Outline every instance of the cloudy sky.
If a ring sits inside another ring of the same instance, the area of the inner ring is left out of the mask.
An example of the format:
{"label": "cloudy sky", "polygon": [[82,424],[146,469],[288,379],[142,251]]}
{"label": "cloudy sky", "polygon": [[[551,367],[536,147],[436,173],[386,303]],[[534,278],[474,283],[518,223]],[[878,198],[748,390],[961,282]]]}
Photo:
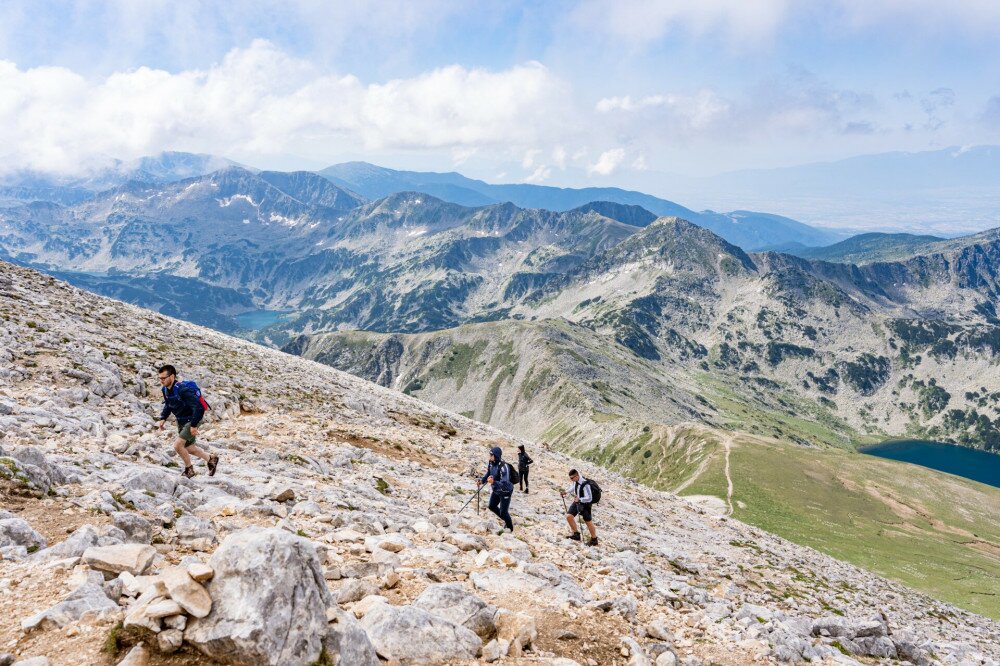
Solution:
{"label": "cloudy sky", "polygon": [[8,0],[0,4],[0,162],[4,167],[75,171],[110,157],[130,158],[167,149],[214,153],[265,168],[315,168],[357,158],[399,168],[456,170],[492,181],[525,181],[564,185],[641,183],[650,173],[709,174],[743,168],[780,166],[893,150],[912,151],[1000,142],[1000,2],[990,0],[842,0],[599,0],[532,2],[421,0],[336,3],[301,0],[221,2],[176,1],[58,2]]}

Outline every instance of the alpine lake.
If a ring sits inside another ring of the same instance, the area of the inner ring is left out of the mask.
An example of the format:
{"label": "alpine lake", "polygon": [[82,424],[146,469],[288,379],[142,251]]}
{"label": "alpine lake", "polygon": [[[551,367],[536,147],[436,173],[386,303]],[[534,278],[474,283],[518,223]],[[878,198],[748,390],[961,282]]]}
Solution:
{"label": "alpine lake", "polygon": [[995,487],[1000,487],[1000,455],[977,449],[941,443],[918,440],[891,440],[874,445],[858,448],[861,453],[914,464],[966,478]]}

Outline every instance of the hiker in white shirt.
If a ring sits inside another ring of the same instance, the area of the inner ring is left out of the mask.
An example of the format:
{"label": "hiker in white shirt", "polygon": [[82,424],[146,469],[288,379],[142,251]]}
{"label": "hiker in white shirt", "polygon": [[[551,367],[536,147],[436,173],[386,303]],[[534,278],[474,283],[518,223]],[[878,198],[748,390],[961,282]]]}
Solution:
{"label": "hiker in white shirt", "polygon": [[593,496],[590,483],[573,468],[569,473],[571,482],[565,491],[561,491],[562,496],[570,495],[575,499],[567,510],[566,519],[573,533],[567,539],[581,541],[581,535],[576,522],[576,516],[581,516],[586,525],[591,538],[587,543],[590,547],[598,545],[598,540],[595,527],[592,521],[592,512]]}

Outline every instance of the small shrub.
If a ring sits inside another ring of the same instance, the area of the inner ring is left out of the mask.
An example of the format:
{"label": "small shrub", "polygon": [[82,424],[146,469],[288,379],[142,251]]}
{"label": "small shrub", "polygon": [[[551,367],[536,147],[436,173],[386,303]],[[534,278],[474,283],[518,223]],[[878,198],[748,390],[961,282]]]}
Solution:
{"label": "small shrub", "polygon": [[102,650],[108,654],[115,655],[121,650],[122,644],[122,639],[121,635],[123,627],[123,622],[118,622],[110,629],[103,646]]}

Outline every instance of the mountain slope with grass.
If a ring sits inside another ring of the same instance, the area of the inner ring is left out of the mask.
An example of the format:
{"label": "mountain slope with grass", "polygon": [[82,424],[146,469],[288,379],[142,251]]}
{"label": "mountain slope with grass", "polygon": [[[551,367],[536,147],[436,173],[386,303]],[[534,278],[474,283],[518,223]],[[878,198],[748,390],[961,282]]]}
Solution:
{"label": "mountain slope with grass", "polygon": [[[991,388],[1000,378],[996,361],[1000,335],[995,309],[1000,248],[996,241],[972,240],[949,252],[860,266],[806,260],[775,253],[750,255],[701,228],[681,220],[664,217],[562,274],[513,275],[500,304],[508,323],[468,325],[421,336],[371,336],[365,333],[316,333],[292,340],[286,349],[400,388],[410,386],[414,394],[529,436],[544,433],[566,417],[531,417],[518,424],[517,396],[531,369],[560,359],[549,374],[589,399],[573,407],[574,417],[586,420],[594,410],[668,424],[679,418],[811,444],[847,447],[889,436],[924,436],[992,450],[1000,447],[1000,394]],[[452,381],[439,373],[456,347],[491,350],[468,380]],[[497,368],[509,367],[510,382],[500,381]],[[549,395],[547,404],[560,404],[561,398]],[[279,324],[291,334],[294,321]],[[500,353],[501,339],[510,352]]]}
{"label": "mountain slope with grass", "polygon": [[865,264],[880,261],[889,261],[925,254],[929,245],[945,239],[935,236],[908,234],[866,233],[860,234],[828,246],[811,248],[798,246],[784,250],[789,254],[805,258],[844,263]]}

